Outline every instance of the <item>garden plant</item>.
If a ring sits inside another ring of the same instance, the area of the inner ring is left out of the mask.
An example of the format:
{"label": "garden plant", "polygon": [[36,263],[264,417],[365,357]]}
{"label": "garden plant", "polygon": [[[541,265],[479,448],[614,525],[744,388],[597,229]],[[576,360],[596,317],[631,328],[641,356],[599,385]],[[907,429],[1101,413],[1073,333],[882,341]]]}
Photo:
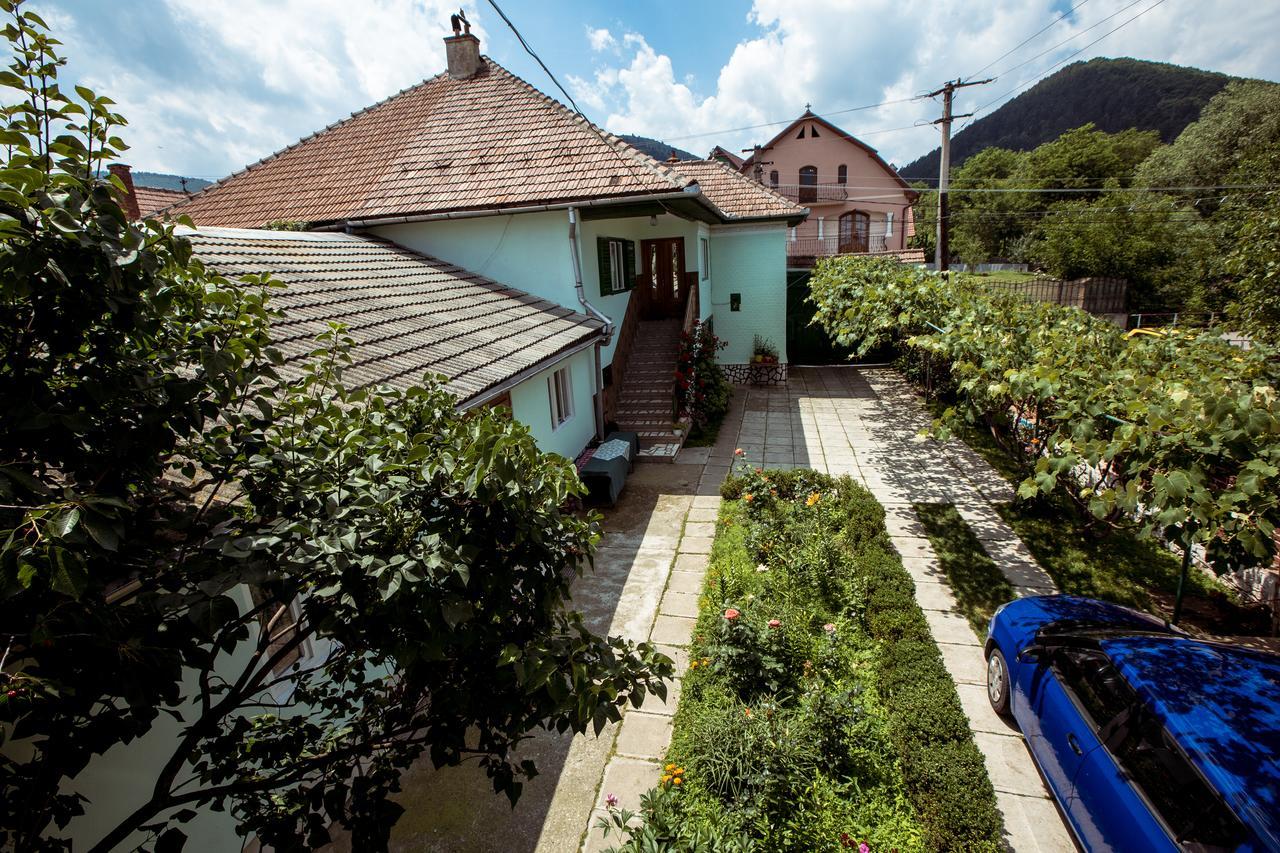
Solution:
{"label": "garden plant", "polygon": [[[1156,335],[1126,335],[1112,324],[1073,308],[1025,301],[993,293],[963,277],[948,278],[889,260],[845,257],[823,260],[811,280],[817,320],[835,340],[864,352],[889,342],[901,348],[908,374],[952,403],[938,419],[941,433],[960,423],[986,429],[1016,462],[1022,479],[1017,492],[1022,499],[1054,495],[1071,500],[1099,524],[1128,527],[1178,544],[1184,555],[1182,575],[1185,580],[1192,553],[1200,553],[1218,573],[1275,559],[1275,530],[1280,518],[1280,403],[1277,399],[1280,359],[1274,349],[1260,344],[1246,350],[1232,346],[1213,331],[1170,330]],[[1173,616],[1180,614],[1181,584]]]}
{"label": "garden plant", "polygon": [[[39,16],[11,0],[0,0],[12,61],[0,79],[19,99],[2,110],[0,186],[0,623],[0,849],[49,850],[182,849],[196,812],[228,812],[242,835],[284,852],[320,847],[335,823],[350,832],[355,850],[382,850],[402,808],[392,801],[402,770],[421,757],[439,766],[474,760],[513,802],[538,768],[512,750],[535,731],[597,731],[650,691],[660,692],[671,662],[650,648],[592,634],[566,605],[570,580],[590,563],[598,523],[563,509],[583,489],[570,462],[541,453],[526,428],[493,410],[462,414],[432,376],[406,392],[344,387],[350,344],[335,327],[303,362],[285,364],[270,344],[271,280],[228,281],[193,258],[190,245],[170,224],[129,221],[119,202],[124,186],[98,176],[124,149],[110,101],[82,87],[64,91],[56,78],[63,61]],[[137,806],[97,815],[91,838],[74,822],[92,803],[85,768],[128,752],[113,776]]]}
{"label": "garden plant", "polygon": [[615,808],[604,826],[622,835],[621,851],[679,850],[880,851],[999,850],[1002,825],[988,777],[951,681],[914,596],[914,585],[888,540],[883,510],[870,493],[846,477],[837,479],[811,470],[764,471],[742,464],[723,486],[723,504],[667,761],[643,805],[641,822]]}

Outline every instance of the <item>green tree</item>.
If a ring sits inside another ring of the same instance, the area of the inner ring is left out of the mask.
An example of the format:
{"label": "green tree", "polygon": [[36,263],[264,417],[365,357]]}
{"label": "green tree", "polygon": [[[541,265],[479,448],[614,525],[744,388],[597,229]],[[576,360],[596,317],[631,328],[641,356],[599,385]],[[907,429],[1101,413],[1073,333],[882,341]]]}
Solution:
{"label": "green tree", "polygon": [[1224,262],[1226,273],[1234,277],[1233,296],[1227,307],[1228,315],[1240,331],[1273,345],[1280,345],[1280,193],[1271,193],[1266,198],[1265,206],[1252,211],[1236,235],[1236,239]]}
{"label": "green tree", "polygon": [[657,690],[671,664],[651,649],[593,635],[566,606],[570,579],[589,562],[598,526],[563,509],[582,489],[570,463],[540,453],[526,428],[490,411],[463,415],[431,379],[409,392],[346,390],[341,379],[347,344],[335,329],[301,376],[281,380],[270,345],[269,280],[227,281],[191,258],[190,245],[166,225],[128,221],[117,200],[122,187],[94,177],[124,149],[110,101],[82,87],[64,93],[56,77],[62,62],[41,18],[12,0],[0,0],[14,59],[0,80],[21,97],[4,111],[0,182],[0,613],[0,847],[19,851],[67,848],[66,828],[85,806],[81,772],[106,752],[157,735],[156,721],[177,724],[163,767],[130,769],[147,783],[140,806],[101,838],[76,840],[96,852],[140,843],[175,851],[186,841],[181,826],[200,808],[229,811],[242,830],[283,851],[323,844],[333,821],[350,830],[359,849],[383,848],[400,809],[388,800],[402,770],[424,753],[439,767],[474,758],[513,801],[536,768],[512,750],[535,730],[599,730],[624,704]]}

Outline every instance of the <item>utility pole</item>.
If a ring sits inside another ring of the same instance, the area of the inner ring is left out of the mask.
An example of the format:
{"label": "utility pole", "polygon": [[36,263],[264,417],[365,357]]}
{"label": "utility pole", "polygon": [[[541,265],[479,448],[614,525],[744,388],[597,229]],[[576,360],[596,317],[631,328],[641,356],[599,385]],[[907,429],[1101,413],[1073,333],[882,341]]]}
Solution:
{"label": "utility pole", "polygon": [[950,133],[952,121],[957,118],[969,117],[973,114],[953,115],[952,110],[954,92],[958,89],[969,86],[981,85],[992,82],[994,78],[975,81],[949,81],[940,88],[930,93],[926,97],[943,96],[943,116],[932,123],[940,125],[942,137],[941,144],[937,223],[935,247],[935,267],[940,273],[948,270],[948,221],[949,201],[948,197],[950,162]]}
{"label": "utility pole", "polygon": [[753,168],[753,175],[757,183],[764,184],[764,166],[772,163],[772,161],[761,161],[761,146],[756,144],[750,149],[741,149],[742,153],[751,153]]}

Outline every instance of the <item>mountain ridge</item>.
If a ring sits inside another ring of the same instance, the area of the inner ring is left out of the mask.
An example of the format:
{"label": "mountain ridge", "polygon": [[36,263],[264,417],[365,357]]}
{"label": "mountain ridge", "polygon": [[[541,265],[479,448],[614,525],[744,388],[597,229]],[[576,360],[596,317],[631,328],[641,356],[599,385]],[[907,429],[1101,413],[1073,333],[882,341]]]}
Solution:
{"label": "mountain ridge", "polygon": [[[1162,142],[1169,143],[1189,124],[1197,119],[1204,104],[1230,82],[1241,78],[1185,66],[1127,58],[1096,58],[1069,64],[952,136],[952,168],[957,167],[968,157],[990,146],[1025,151],[1058,137],[1064,132],[1092,121],[1102,131],[1117,132],[1131,128],[1159,131]],[[940,149],[935,149],[898,170],[906,180],[933,180],[938,176]]]}

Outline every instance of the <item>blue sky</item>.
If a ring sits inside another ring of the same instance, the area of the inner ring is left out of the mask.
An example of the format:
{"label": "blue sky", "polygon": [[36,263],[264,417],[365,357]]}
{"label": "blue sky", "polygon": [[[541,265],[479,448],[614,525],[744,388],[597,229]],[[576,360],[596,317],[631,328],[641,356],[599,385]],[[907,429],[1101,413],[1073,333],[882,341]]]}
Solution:
{"label": "blue sky", "polygon": [[[992,85],[969,90],[958,111],[965,112],[1010,91],[1015,93],[1096,38],[1124,26],[1070,60],[1100,56],[1130,56],[1280,80],[1280,4],[1271,0],[1076,0],[796,0],[613,2],[553,0],[498,0],[589,117],[615,132],[655,136],[701,154],[717,143],[733,149],[769,139],[777,127],[740,128],[791,119],[809,103],[821,114],[891,100],[890,105],[830,117],[901,166],[936,145],[936,131],[922,124],[937,115],[937,103],[910,98],[950,78],[971,75],[1047,25],[1051,27],[985,73],[1010,72]],[[133,147],[126,158],[137,168],[215,179],[437,72],[445,65],[442,41],[455,0],[33,0],[65,44],[70,60],[65,76],[113,97],[131,123],[124,136]],[[550,95],[560,95],[484,0],[464,0],[485,52]]]}

